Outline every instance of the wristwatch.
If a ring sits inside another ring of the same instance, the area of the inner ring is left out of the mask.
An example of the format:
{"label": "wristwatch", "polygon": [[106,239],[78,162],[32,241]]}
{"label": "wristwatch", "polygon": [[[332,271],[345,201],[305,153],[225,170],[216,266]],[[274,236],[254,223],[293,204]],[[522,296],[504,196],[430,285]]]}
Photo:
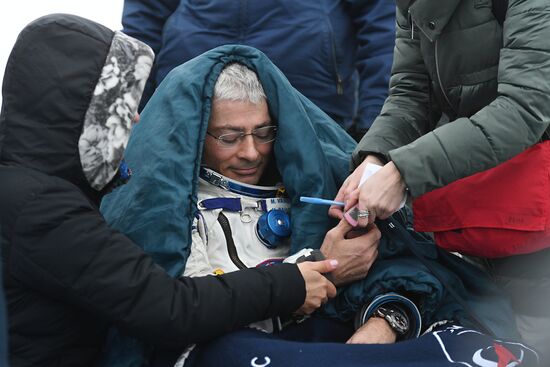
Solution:
{"label": "wristwatch", "polygon": [[409,331],[409,319],[405,312],[402,312],[401,310],[391,307],[380,306],[376,309],[372,315],[372,317],[379,317],[385,319],[393,330],[399,335],[403,335]]}

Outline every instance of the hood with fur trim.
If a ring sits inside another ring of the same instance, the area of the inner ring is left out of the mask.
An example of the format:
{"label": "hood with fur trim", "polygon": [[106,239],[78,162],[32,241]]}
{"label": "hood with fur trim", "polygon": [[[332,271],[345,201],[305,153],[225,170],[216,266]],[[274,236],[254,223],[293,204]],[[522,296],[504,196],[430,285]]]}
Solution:
{"label": "hood with fur trim", "polygon": [[111,182],[116,173],[129,137],[132,120],[136,113],[140,98],[155,55],[148,46],[120,32],[114,32],[99,24],[77,16],[65,14],[53,14],[39,18],[23,29],[18,38],[7,63],[2,90],[3,102],[0,118],[0,164],[21,166],[65,179],[76,185],[95,201],[99,200],[101,191]]}

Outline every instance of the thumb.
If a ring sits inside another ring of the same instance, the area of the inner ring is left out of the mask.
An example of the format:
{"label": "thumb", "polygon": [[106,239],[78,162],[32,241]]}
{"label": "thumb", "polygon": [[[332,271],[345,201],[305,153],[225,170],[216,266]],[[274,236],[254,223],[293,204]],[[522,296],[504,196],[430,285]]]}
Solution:
{"label": "thumb", "polygon": [[318,272],[322,274],[326,273],[331,272],[336,269],[338,265],[338,261],[335,259],[325,259],[327,260],[317,261],[312,263],[310,267],[310,269]]}
{"label": "thumb", "polygon": [[333,231],[337,233],[339,237],[344,238],[347,233],[354,228],[343,216],[340,221],[333,229]]}

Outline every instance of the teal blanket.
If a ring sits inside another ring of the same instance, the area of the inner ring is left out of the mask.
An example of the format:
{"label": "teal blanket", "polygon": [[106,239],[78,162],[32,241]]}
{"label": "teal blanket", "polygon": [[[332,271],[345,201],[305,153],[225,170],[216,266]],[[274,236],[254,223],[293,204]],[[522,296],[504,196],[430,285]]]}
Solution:
{"label": "teal blanket", "polygon": [[[349,171],[351,153],[356,145],[354,140],[322,111],[290,85],[285,76],[262,52],[248,46],[226,45],[207,52],[174,69],[162,82],[142,112],[140,121],[134,128],[124,157],[133,174],[129,183],[117,189],[103,200],[101,209],[109,224],[126,235],[153,257],[173,278],[182,274],[190,250],[192,222],[197,210],[197,185],[204,140],[209,121],[214,85],[221,71],[228,63],[239,62],[256,71],[266,93],[271,117],[278,125],[277,138],[274,145],[276,168],[292,202],[291,217],[292,242],[290,251],[295,252],[305,247],[320,247],[326,232],[335,224],[327,215],[327,207],[299,203],[299,196],[333,198]],[[113,330],[110,334],[102,366],[140,366],[147,357],[148,349],[137,341],[122,336]]]}
{"label": "teal blanket", "polygon": [[333,198],[349,171],[350,156],[355,146],[354,140],[322,111],[290,85],[285,76],[262,52],[250,47],[234,45],[226,45],[207,52],[174,69],[161,84],[144,109],[140,121],[133,130],[124,158],[133,172],[130,182],[106,197],[102,204],[102,212],[109,223],[136,242],[173,276],[177,276],[183,272],[191,241],[191,224],[197,209],[197,182],[203,146],[209,119],[214,85],[221,71],[227,63],[240,62],[256,71],[267,95],[271,117],[278,125],[278,133],[274,148],[277,168],[292,203],[292,252],[307,247],[319,247],[326,233],[334,224],[327,216],[327,207],[299,203],[299,196],[310,196]]}

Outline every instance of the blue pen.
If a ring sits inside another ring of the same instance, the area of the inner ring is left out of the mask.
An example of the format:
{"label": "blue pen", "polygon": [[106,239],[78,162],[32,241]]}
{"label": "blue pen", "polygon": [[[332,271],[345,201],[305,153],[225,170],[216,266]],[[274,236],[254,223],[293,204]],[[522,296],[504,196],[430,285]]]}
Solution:
{"label": "blue pen", "polygon": [[343,206],[346,205],[342,202],[330,200],[319,198],[311,197],[301,196],[299,201],[312,204],[325,205],[330,205]]}

